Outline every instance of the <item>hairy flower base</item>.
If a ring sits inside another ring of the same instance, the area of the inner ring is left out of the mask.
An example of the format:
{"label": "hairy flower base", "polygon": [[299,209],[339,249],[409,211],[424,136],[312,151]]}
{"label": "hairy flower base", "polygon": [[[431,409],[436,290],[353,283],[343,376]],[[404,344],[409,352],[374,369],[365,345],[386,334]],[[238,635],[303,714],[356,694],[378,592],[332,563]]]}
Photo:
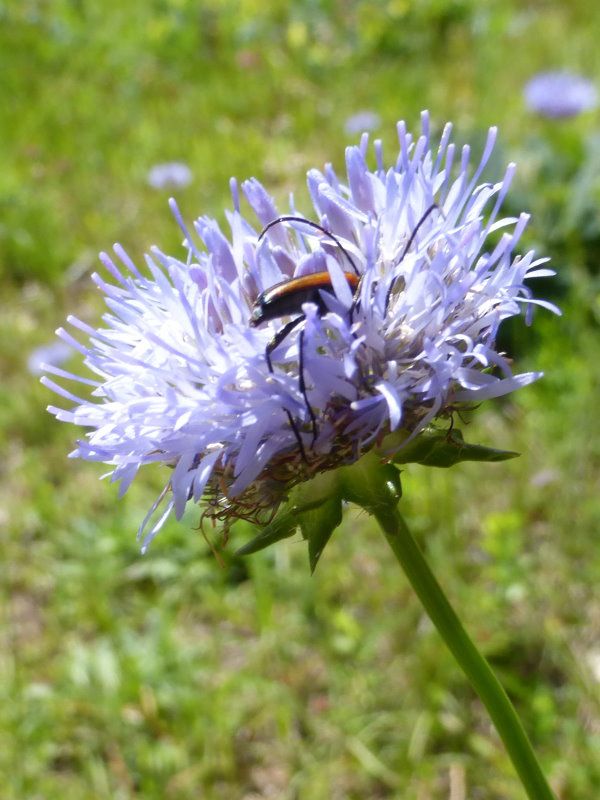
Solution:
{"label": "hairy flower base", "polygon": [[[236,476],[232,464],[224,466],[217,460],[203,497],[204,508],[201,519],[224,524],[226,530],[239,518],[259,526],[269,524],[275,516],[281,504],[287,501],[293,488],[332,470],[352,464],[362,458],[365,453],[374,450],[382,463],[395,461],[397,451],[403,449],[413,437],[411,433],[419,429],[420,420],[427,415],[430,409],[415,409],[412,415],[406,417],[407,430],[396,430],[391,437],[388,425],[379,432],[375,440],[362,450],[358,448],[356,437],[345,433],[354,416],[350,406],[339,405],[328,408],[326,415],[334,431],[332,449],[321,452],[317,449],[309,450],[306,460],[296,445],[271,460],[257,478],[240,493],[231,495],[230,487],[235,484]],[[440,419],[452,413],[454,409],[450,407],[436,415]],[[308,429],[302,433],[310,434]]]}
{"label": "hairy flower base", "polygon": [[286,500],[291,489],[298,484],[311,479],[318,474],[352,461],[355,450],[353,442],[347,442],[346,448],[340,447],[326,454],[318,455],[306,462],[293,450],[279,455],[271,461],[256,480],[235,496],[228,495],[228,487],[236,480],[232,465],[224,469],[217,465],[207,486],[203,499],[206,505],[201,518],[229,523],[241,518],[257,525],[268,524],[276,513],[281,503]]}
{"label": "hairy flower base", "polygon": [[319,474],[353,462],[359,458],[356,438],[342,435],[352,413],[347,409],[340,409],[332,423],[339,433],[334,438],[334,447],[327,452],[309,451],[307,460],[303,457],[298,447],[294,446],[271,460],[258,477],[239,494],[231,495],[230,488],[235,482],[236,477],[232,464],[223,467],[218,461],[204,495],[205,507],[202,518],[229,524],[237,519],[243,519],[258,525],[268,524],[273,518],[282,502],[286,501],[290,491],[297,485],[313,478]]}

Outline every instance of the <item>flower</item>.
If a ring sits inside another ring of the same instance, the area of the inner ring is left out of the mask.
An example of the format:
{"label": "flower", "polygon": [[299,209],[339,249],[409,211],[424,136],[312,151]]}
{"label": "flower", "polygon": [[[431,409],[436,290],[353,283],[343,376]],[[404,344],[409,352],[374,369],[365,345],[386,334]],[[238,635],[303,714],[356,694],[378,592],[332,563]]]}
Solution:
{"label": "flower", "polygon": [[526,103],[530,110],[549,118],[562,118],[575,116],[585,111],[596,107],[598,99],[596,87],[588,78],[565,71],[551,71],[536,75],[526,85],[524,91]]}
{"label": "flower", "polygon": [[168,163],[157,164],[149,170],[147,177],[148,184],[155,189],[162,189],[171,187],[176,188],[184,188],[189,185],[192,179],[192,173],[189,167],[185,164],[178,162],[166,162]]}
{"label": "flower", "polygon": [[[140,527],[146,547],[173,509],[179,519],[189,502],[206,501],[205,516],[227,520],[236,516],[264,522],[296,483],[356,459],[390,432],[401,430],[414,437],[436,418],[459,405],[505,394],[535,380],[540,373],[513,374],[508,359],[496,350],[495,339],[501,321],[537,304],[556,310],[551,304],[533,298],[525,279],[553,274],[531,253],[512,255],[529,217],[497,218],[515,169],[512,164],[498,183],[479,183],[493,148],[497,129],[490,129],[480,163],[472,171],[468,145],[458,155],[447,124],[436,151],[431,146],[428,115],[423,113],[421,135],[414,139],[401,121],[398,125],[400,153],[393,167],[385,169],[381,142],[375,142],[376,169],[367,166],[368,135],[346,150],[347,183],[342,183],[330,166],[307,173],[314,210],[305,217],[294,210],[283,220],[266,190],[253,178],[240,187],[257,220],[253,225],[242,213],[238,184],[232,179],[233,210],[227,212],[229,239],[212,218],[200,217],[188,231],[173,200],[170,205],[185,236],[183,261],[152,248],[143,273],[118,244],[114,259],[104,252],[100,258],[112,280],[93,275],[109,306],[98,331],[73,316],[67,319],[74,330],[90,338],[83,344],[63,328],[57,334],[81,353],[94,378],[84,378],[51,368],[49,372],[81,382],[91,395],[79,397],[46,376],[44,383],[74,405],[70,409],[48,408],[58,418],[90,429],[70,455],[109,464],[124,493],[142,465],[156,462],[170,467],[164,488]],[[257,297],[271,286],[319,272],[328,290],[298,302],[286,318],[257,319]],[[303,316],[266,358],[268,342],[302,312]]]}
{"label": "flower", "polygon": [[68,359],[72,354],[72,348],[60,341],[55,341],[35,348],[29,355],[27,361],[27,367],[30,373],[34,375],[42,375],[46,370],[48,364],[57,367]]}
{"label": "flower", "polygon": [[368,110],[364,110],[356,113],[347,118],[344,125],[344,130],[348,135],[359,134],[365,131],[372,131],[378,129],[381,123],[380,116],[376,112]]}

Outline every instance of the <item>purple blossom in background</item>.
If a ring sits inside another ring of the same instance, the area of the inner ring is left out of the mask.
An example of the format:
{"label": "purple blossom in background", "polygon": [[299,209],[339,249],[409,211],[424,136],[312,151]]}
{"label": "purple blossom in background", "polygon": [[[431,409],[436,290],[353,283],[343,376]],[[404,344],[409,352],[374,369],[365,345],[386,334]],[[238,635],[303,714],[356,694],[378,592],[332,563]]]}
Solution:
{"label": "purple blossom in background", "polygon": [[48,344],[40,346],[32,351],[29,356],[27,362],[27,366],[30,373],[34,375],[41,375],[47,371],[47,366],[58,367],[68,359],[74,353],[70,346],[61,341],[55,341]]}
{"label": "purple blossom in background", "polygon": [[[109,306],[99,330],[71,316],[68,321],[84,343],[62,328],[57,334],[81,353],[92,375],[84,378],[51,367],[50,373],[80,382],[87,392],[80,396],[47,378],[43,382],[70,403],[70,409],[49,407],[57,418],[89,429],[71,455],[108,464],[124,493],[142,465],[156,462],[169,467],[163,490],[140,527],[145,547],[173,510],[180,519],[188,502],[206,501],[206,515],[221,519],[236,515],[256,519],[276,507],[295,483],[358,458],[391,431],[402,429],[413,436],[451,407],[502,395],[534,381],[540,373],[513,374],[509,360],[496,350],[495,337],[502,321],[538,304],[557,310],[546,302],[534,299],[524,280],[552,274],[534,254],[513,255],[529,217],[499,218],[498,214],[515,171],[512,164],[497,183],[479,182],[494,147],[496,129],[490,130],[480,163],[471,168],[469,147],[455,148],[448,123],[436,148],[430,140],[428,115],[423,113],[421,134],[414,140],[402,122],[397,125],[400,151],[393,166],[385,168],[381,142],[375,142],[375,170],[367,165],[368,136],[346,151],[346,181],[341,180],[330,166],[307,173],[313,208],[305,216],[335,235],[335,239],[301,222],[276,223],[263,237],[258,236],[280,213],[261,184],[252,178],[240,186],[255,220],[243,215],[237,182],[232,181],[233,209],[227,212],[228,234],[211,217],[200,217],[188,231],[173,201],[171,206],[184,234],[186,255],[180,260],[153,247],[143,272],[118,245],[101,259],[109,277],[92,276]],[[273,372],[268,369],[264,348],[289,318],[271,320],[256,328],[249,324],[257,294],[289,278],[328,270],[333,288],[325,296],[327,314],[310,302],[301,306],[306,319],[272,352]],[[307,398],[319,424],[314,443],[310,411],[299,386],[299,342],[302,335]],[[351,259],[362,276],[355,299],[344,275]],[[303,458],[295,435],[300,435],[308,458]]]}
{"label": "purple blossom in background", "polygon": [[192,179],[192,173],[189,167],[185,164],[178,162],[169,162],[156,165],[148,172],[147,178],[148,184],[154,188],[158,189],[171,188],[184,188],[190,184]]}
{"label": "purple blossom in background", "polygon": [[363,110],[356,113],[347,118],[344,125],[345,134],[352,135],[360,134],[366,131],[373,131],[380,127],[381,121],[380,116],[375,112],[367,110]]}
{"label": "purple blossom in background", "polygon": [[586,78],[569,72],[554,71],[539,74],[533,78],[526,84],[524,91],[526,103],[529,109],[543,116],[550,118],[562,118],[575,116],[585,111],[595,108],[598,100],[597,90],[594,84]]}

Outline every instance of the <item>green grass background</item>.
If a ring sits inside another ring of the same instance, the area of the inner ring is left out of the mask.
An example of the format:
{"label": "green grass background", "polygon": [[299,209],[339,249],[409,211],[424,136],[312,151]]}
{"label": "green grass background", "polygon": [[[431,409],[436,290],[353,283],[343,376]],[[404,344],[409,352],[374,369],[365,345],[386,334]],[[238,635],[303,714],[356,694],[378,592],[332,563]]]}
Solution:
{"label": "green grass background", "polygon": [[534,216],[525,244],[551,255],[560,277],[541,288],[565,309],[561,320],[541,311],[532,329],[512,324],[504,336],[521,369],[545,369],[545,379],[502,402],[486,404],[465,431],[467,439],[522,452],[521,459],[494,465],[462,465],[447,472],[410,467],[404,474],[404,511],[442,584],[511,695],[560,800],[594,800],[600,787],[599,375],[600,131],[598,111],[559,123],[536,118],[523,107],[522,84],[541,69],[567,67],[599,78],[600,9],[589,3],[439,0],[372,2],[221,0],[212,3],[181,0],[15,0],[0,3],[0,799],[5,800],[241,799],[326,800],[389,798],[416,800],[516,800],[524,794],[480,703],[434,632],[376,530],[365,516],[350,509],[312,578],[308,574],[306,548],[297,538],[241,562],[231,554],[252,532],[236,529],[221,569],[197,529],[198,510],[167,526],[143,558],[133,535],[162,478],[143,477],[121,502],[97,466],[66,460],[77,430],[56,423],[44,410],[54,399],[26,370],[27,358],[72,311],[93,324],[102,310],[88,276],[97,266],[96,253],[119,240],[137,260],[153,242],[177,255],[181,236],[165,205],[169,192],[148,187],[146,172],[159,161],[180,160],[191,166],[195,180],[176,195],[187,218],[206,213],[223,220],[230,176],[260,178],[284,208],[291,189],[305,209],[304,171],[330,160],[342,171],[347,118],[361,109],[378,113],[389,159],[395,151],[394,122],[401,117],[416,129],[420,109],[428,107],[437,128],[451,118],[459,140],[480,143],[489,124],[501,126],[495,168],[516,159],[520,169],[507,211],[530,210]]}

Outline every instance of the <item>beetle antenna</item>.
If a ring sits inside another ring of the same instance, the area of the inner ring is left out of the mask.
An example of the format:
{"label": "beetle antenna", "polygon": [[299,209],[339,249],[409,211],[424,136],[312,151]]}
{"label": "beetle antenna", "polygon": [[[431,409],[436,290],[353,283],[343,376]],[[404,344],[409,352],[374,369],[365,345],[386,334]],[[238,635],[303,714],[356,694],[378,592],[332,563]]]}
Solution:
{"label": "beetle antenna", "polygon": [[[437,203],[432,203],[426,210],[421,217],[414,228],[409,237],[398,261],[398,265],[403,261],[415,240],[416,237],[421,227],[434,210],[437,210],[441,212],[441,210]],[[385,314],[387,311],[391,295],[398,280],[397,276],[391,283],[386,295],[385,302]]]}
{"label": "beetle antenna", "polygon": [[263,229],[258,238],[259,242],[271,228],[278,224],[286,222],[299,222],[318,230],[331,239],[339,248],[343,253],[352,267],[356,275],[360,277],[360,273],[354,261],[345,247],[341,243],[338,237],[318,223],[300,216],[289,215],[285,215],[277,218],[268,223]]}

